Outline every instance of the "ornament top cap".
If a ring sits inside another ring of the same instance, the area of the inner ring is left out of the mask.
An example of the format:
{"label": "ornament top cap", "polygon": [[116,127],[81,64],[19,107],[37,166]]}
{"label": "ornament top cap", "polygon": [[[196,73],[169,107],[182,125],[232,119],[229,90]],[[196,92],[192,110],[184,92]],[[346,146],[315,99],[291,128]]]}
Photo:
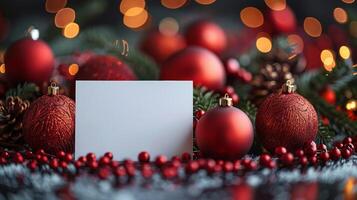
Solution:
{"label": "ornament top cap", "polygon": [[285,93],[293,93],[295,92],[297,88],[295,84],[294,85],[294,80],[292,79],[288,79],[290,80],[287,80],[285,84],[282,87],[282,92]]}
{"label": "ornament top cap", "polygon": [[40,35],[40,34],[39,30],[35,27],[34,26],[30,26],[25,32],[26,37],[28,37],[32,39],[33,40],[38,40]]}
{"label": "ornament top cap", "polygon": [[228,107],[233,105],[233,101],[231,97],[230,99],[230,96],[226,93],[223,98],[222,96],[219,100],[219,106],[224,107]]}
{"label": "ornament top cap", "polygon": [[56,82],[52,81],[49,87],[48,88],[48,95],[52,96],[54,95],[58,95],[59,93],[59,87]]}

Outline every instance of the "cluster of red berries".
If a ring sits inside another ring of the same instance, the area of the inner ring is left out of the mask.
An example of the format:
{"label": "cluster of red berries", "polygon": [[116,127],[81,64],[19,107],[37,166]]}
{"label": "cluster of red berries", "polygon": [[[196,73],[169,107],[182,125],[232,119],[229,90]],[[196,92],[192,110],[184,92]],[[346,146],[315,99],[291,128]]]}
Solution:
{"label": "cluster of red berries", "polygon": [[234,58],[230,58],[226,60],[224,64],[225,70],[228,77],[228,79],[237,79],[245,83],[247,83],[251,81],[252,79],[252,74],[240,66],[240,65],[237,59]]}

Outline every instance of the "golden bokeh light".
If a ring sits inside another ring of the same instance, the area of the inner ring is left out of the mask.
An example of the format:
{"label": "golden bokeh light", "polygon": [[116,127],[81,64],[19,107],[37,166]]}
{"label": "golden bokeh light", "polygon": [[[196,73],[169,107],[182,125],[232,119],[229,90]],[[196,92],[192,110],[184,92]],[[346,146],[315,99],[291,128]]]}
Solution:
{"label": "golden bokeh light", "polygon": [[168,17],[163,19],[162,19],[159,24],[159,30],[162,34],[169,35],[176,35],[178,33],[179,29],[179,25],[177,21],[173,18]]}
{"label": "golden bokeh light", "polygon": [[322,27],[320,21],[313,17],[306,17],[303,24],[304,30],[309,36],[314,37],[319,37],[321,35],[322,31]]}
{"label": "golden bokeh light", "polygon": [[285,9],[286,7],[286,1],[284,0],[264,0],[266,5],[271,9],[276,11],[280,11]]}
{"label": "golden bokeh light", "polygon": [[256,41],[256,46],[259,51],[263,53],[269,53],[272,48],[272,43],[270,39],[268,37],[262,36],[263,37],[259,37]]}
{"label": "golden bokeh light", "polygon": [[80,28],[78,24],[73,22],[68,24],[67,24],[65,28],[64,27],[62,34],[63,32],[63,36],[70,39],[74,38],[79,34],[80,30]]}
{"label": "golden bokeh light", "polygon": [[333,52],[331,50],[325,49],[322,51],[321,50],[320,57],[321,61],[324,62],[324,60],[328,59],[329,58],[334,58]]}
{"label": "golden bokeh light", "polygon": [[347,110],[356,111],[357,109],[357,101],[355,100],[349,100],[346,104],[346,108]]}
{"label": "golden bokeh light", "polygon": [[204,5],[208,5],[213,3],[217,0],[194,0],[198,3]]}
{"label": "golden bokeh light", "polygon": [[6,72],[5,64],[1,64],[0,67],[0,73],[3,74]]}
{"label": "golden bokeh light", "polygon": [[145,0],[122,0],[120,4],[119,9],[122,14],[124,14],[130,9],[135,7],[144,9],[146,5],[146,4]]}
{"label": "golden bokeh light", "polygon": [[351,54],[351,53],[350,49],[346,46],[341,46],[339,49],[339,54],[341,58],[346,59],[350,58]]}
{"label": "golden bokeh light", "polygon": [[68,71],[71,76],[74,76],[78,73],[79,69],[79,65],[77,64],[72,64],[68,67]]}
{"label": "golden bokeh light", "polygon": [[357,38],[357,21],[352,21],[350,24],[349,28],[350,32],[350,33],[353,37]]}
{"label": "golden bokeh light", "polygon": [[[130,8],[124,15],[123,22],[127,27],[132,28],[139,28],[144,25],[147,21],[149,17],[148,12],[144,9],[136,7],[132,8]],[[140,13],[139,11],[140,9]],[[138,13],[140,14],[137,14]],[[136,14],[138,15],[135,15]]]}
{"label": "golden bokeh light", "polygon": [[355,2],[355,0],[342,0],[344,3],[351,4]]}
{"label": "golden bokeh light", "polygon": [[294,50],[294,53],[298,54],[302,52],[304,48],[304,42],[302,38],[299,35],[295,34],[290,34],[292,35],[288,35],[287,39],[290,46],[292,46]]}
{"label": "golden bokeh light", "polygon": [[320,58],[323,64],[325,69],[328,71],[332,71],[333,69],[336,65],[334,55],[332,51],[327,49],[323,49],[325,50],[321,51]]}
{"label": "golden bokeh light", "polygon": [[186,4],[187,0],[161,0],[161,4],[165,7],[171,9],[176,9],[181,7]]}
{"label": "golden bokeh light", "polygon": [[59,11],[61,9],[65,7],[67,3],[67,0],[46,0],[45,4],[45,8],[47,12],[51,13],[55,13]]}
{"label": "golden bokeh light", "polygon": [[247,7],[242,10],[241,9],[240,16],[242,23],[248,27],[252,28],[256,28],[261,26],[264,22],[264,18],[262,12],[258,9],[254,7]]}
{"label": "golden bokeh light", "polygon": [[347,22],[348,18],[347,12],[343,9],[338,7],[334,9],[333,14],[334,18],[337,22],[342,24]]}
{"label": "golden bokeh light", "polygon": [[75,18],[75,11],[71,8],[64,8],[60,10],[56,13],[55,19],[55,23],[56,27],[61,28],[63,28],[68,24],[72,22],[74,22]]}

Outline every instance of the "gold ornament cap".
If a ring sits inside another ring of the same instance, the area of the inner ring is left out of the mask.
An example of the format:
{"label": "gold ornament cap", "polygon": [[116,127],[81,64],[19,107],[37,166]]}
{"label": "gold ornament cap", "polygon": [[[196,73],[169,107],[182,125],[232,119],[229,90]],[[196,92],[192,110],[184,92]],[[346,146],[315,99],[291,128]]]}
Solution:
{"label": "gold ornament cap", "polygon": [[54,95],[58,95],[59,93],[59,87],[56,82],[52,81],[49,87],[48,88],[48,95],[52,96]]}
{"label": "gold ornament cap", "polygon": [[231,97],[230,99],[230,96],[226,93],[223,98],[222,96],[219,100],[219,106],[224,107],[229,107],[233,105],[233,101]]}
{"label": "gold ornament cap", "polygon": [[288,80],[287,80],[285,84],[282,87],[282,92],[287,94],[292,93],[294,93],[295,92],[297,88],[295,84],[294,85],[294,80],[292,79]]}

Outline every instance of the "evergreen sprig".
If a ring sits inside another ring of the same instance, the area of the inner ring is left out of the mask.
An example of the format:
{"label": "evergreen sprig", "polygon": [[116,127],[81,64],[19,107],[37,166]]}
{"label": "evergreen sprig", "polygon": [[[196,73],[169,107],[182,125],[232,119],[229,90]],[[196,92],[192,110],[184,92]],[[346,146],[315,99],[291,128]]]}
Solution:
{"label": "evergreen sprig", "polygon": [[335,132],[329,126],[325,125],[320,121],[319,120],[318,132],[317,137],[315,141],[319,144],[323,143],[324,144],[331,144],[332,141],[335,135]]}
{"label": "evergreen sprig", "polygon": [[40,96],[40,92],[39,88],[36,84],[32,83],[25,83],[23,84],[19,84],[14,88],[8,90],[5,95],[6,97],[6,98],[10,96],[17,96],[24,100],[34,101],[36,98]]}
{"label": "evergreen sprig", "polygon": [[202,110],[206,111],[212,108],[217,106],[219,97],[220,95],[203,87],[198,87],[194,89],[193,94],[193,98],[194,112],[196,112],[198,110]]}

